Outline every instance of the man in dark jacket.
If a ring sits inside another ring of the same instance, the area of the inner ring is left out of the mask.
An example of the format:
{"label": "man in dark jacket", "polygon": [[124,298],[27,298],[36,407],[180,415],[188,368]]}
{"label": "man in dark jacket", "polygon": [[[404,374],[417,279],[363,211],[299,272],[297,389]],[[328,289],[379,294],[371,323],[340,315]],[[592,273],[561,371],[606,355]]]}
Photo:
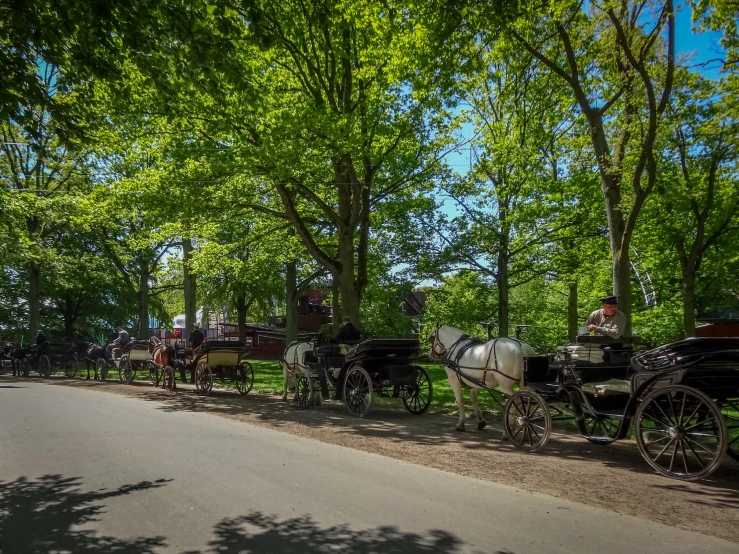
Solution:
{"label": "man in dark jacket", "polygon": [[191,348],[195,349],[204,343],[205,337],[203,331],[196,325],[192,331],[189,336],[189,341]]}
{"label": "man in dark jacket", "polygon": [[352,324],[351,320],[348,316],[343,318],[341,327],[337,334],[334,338],[336,342],[342,343],[353,342],[359,340],[360,336],[359,330]]}

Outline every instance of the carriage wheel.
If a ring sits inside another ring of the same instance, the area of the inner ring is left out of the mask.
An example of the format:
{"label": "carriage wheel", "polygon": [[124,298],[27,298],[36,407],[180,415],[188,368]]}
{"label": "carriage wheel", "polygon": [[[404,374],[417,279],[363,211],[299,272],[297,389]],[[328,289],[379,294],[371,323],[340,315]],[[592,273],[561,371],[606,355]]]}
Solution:
{"label": "carriage wheel", "polygon": [[313,395],[312,379],[302,373],[296,376],[297,382],[298,403],[301,408],[306,408],[310,406]]}
{"label": "carriage wheel", "polygon": [[432,383],[426,371],[421,366],[416,366],[415,384],[407,386],[407,395],[403,396],[402,400],[407,410],[415,415],[420,415],[426,412],[430,406],[432,401],[433,391]]}
{"label": "carriage wheel", "polygon": [[167,365],[164,369],[162,378],[163,386],[166,390],[171,392],[176,389],[175,371],[171,366]]}
{"label": "carriage wheel", "polygon": [[106,381],[108,372],[108,365],[106,360],[102,358],[98,358],[96,362],[96,370],[99,376],[100,381],[102,382]]}
{"label": "carriage wheel", "polygon": [[635,415],[635,434],[640,453],[653,469],[665,476],[686,481],[692,481],[707,477],[718,468],[727,450],[727,429],[719,408],[707,395],[693,388],[681,385],[672,385],[652,391],[640,404]]}
{"label": "carriage wheel", "polygon": [[722,403],[721,408],[722,413],[726,426],[728,438],[727,454],[735,460],[739,462],[739,399],[733,399]]}
{"label": "carriage wheel", "polygon": [[37,361],[37,370],[40,376],[45,377],[49,377],[51,374],[51,363],[49,358],[45,355],[40,355]]}
{"label": "carriage wheel", "polygon": [[587,431],[587,435],[583,435],[587,440],[593,444],[600,445],[604,445],[609,444],[615,441],[621,424],[619,420],[612,419],[599,416],[595,416],[589,413],[583,413],[584,424]]}
{"label": "carriage wheel", "polygon": [[362,367],[356,366],[348,370],[344,380],[343,398],[346,406],[350,413],[357,417],[363,417],[369,412],[372,401],[373,384],[369,375]]}
{"label": "carriage wheel", "polygon": [[123,383],[127,384],[131,384],[134,380],[135,376],[135,370],[133,365],[129,357],[125,356],[120,359],[119,366],[119,380]]}
{"label": "carriage wheel", "polygon": [[544,447],[549,440],[552,426],[549,407],[541,396],[533,392],[527,391],[520,391],[511,396],[506,403],[504,411],[504,430],[506,435],[516,449],[528,452],[534,452]]}
{"label": "carriage wheel", "polygon": [[65,360],[64,370],[65,368],[65,374],[67,378],[73,378],[76,376],[78,368],[78,360],[76,356],[77,355],[73,355],[69,357]]}
{"label": "carriage wheel", "polygon": [[211,392],[213,385],[213,376],[211,370],[206,362],[200,362],[197,366],[196,370],[195,383],[197,391],[206,395]]}
{"label": "carriage wheel", "polygon": [[150,381],[153,385],[158,386],[160,376],[159,375],[159,368],[155,366],[151,365],[149,367],[149,373]]}
{"label": "carriage wheel", "polygon": [[235,382],[237,390],[240,394],[245,395],[251,391],[254,381],[254,370],[252,365],[249,362],[241,360],[236,370]]}

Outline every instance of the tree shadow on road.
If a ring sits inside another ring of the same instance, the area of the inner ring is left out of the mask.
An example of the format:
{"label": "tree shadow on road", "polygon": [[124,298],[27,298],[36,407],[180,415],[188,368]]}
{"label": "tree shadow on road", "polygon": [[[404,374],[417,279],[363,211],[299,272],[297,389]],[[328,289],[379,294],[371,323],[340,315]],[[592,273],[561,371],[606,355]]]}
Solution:
{"label": "tree shadow on road", "polygon": [[[337,552],[349,552],[356,554],[448,553],[452,554],[467,551],[465,543],[451,533],[439,530],[431,530],[423,535],[402,531],[394,526],[383,526],[372,529],[355,530],[346,525],[322,527],[308,515],[281,520],[274,516],[255,512],[245,516],[223,519],[214,529],[215,538],[209,542],[206,552],[222,554],[234,554],[246,552],[268,552],[274,554],[327,554]],[[507,550],[500,550],[492,554],[514,554]],[[200,554],[202,551],[192,551],[185,554]]]}
{"label": "tree shadow on road", "polygon": [[13,481],[0,482],[0,553],[46,554],[50,552],[125,554],[143,554],[154,553],[158,548],[166,545],[163,537],[122,539],[99,535],[93,530],[75,527],[99,521],[99,516],[104,513],[104,503],[106,499],[164,486],[169,480],[144,481],[110,490],[102,489],[92,492],[82,492],[80,478],[57,475],[45,475],[37,479],[21,477]]}

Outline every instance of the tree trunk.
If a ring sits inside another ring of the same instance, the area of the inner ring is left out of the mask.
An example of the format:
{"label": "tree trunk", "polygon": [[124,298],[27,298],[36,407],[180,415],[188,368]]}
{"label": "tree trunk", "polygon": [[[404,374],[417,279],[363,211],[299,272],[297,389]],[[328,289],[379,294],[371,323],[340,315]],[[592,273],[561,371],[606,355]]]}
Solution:
{"label": "tree trunk", "polygon": [[340,290],[338,280],[334,275],[332,282],[332,322],[333,334],[336,335],[341,325],[342,313],[340,301]]}
{"label": "tree trunk", "polygon": [[192,272],[190,266],[192,258],[192,251],[193,249],[191,239],[187,238],[182,240],[183,252],[183,275],[184,289],[185,311],[185,339],[193,329],[196,322],[196,277]]}
{"label": "tree trunk", "polygon": [[616,252],[613,257],[613,277],[614,289],[613,293],[618,297],[618,309],[625,314],[627,323],[622,336],[631,336],[631,313],[630,260],[628,248]]}
{"label": "tree trunk", "polygon": [[72,341],[74,338],[74,325],[76,318],[76,312],[73,299],[71,294],[67,293],[65,296],[63,315],[64,321],[64,335],[67,340]]}
{"label": "tree trunk", "polygon": [[138,298],[138,308],[139,326],[137,339],[142,340],[149,338],[150,329],[149,328],[149,314],[148,310],[149,300],[149,271],[147,266],[142,266],[140,272]]}
{"label": "tree trunk", "polygon": [[696,310],[695,287],[695,274],[689,269],[683,271],[683,316],[685,337],[693,337],[696,333]]}
{"label": "tree trunk", "polygon": [[567,318],[568,324],[568,340],[570,343],[574,342],[578,334],[579,327],[578,306],[578,285],[576,281],[569,284],[568,299],[568,314]]}
{"label": "tree trunk", "polygon": [[34,342],[35,335],[40,328],[40,266],[32,260],[29,264],[29,279],[28,298],[29,320],[29,328],[28,332],[29,344]]}
{"label": "tree trunk", "polygon": [[361,296],[361,292],[355,278],[355,254],[353,240],[353,233],[345,232],[339,232],[339,245],[338,245],[340,268],[339,275],[339,285],[341,296],[342,317],[349,317],[354,325],[359,329],[360,325],[359,311]]}
{"label": "tree trunk", "polygon": [[287,263],[286,272],[286,287],[285,291],[286,305],[286,346],[297,340],[298,334],[298,308],[297,271],[297,265],[295,261],[291,261]]}
{"label": "tree trunk", "polygon": [[508,246],[507,237],[502,237],[501,244],[498,253],[497,285],[498,295],[498,333],[499,337],[509,337],[509,287],[508,266],[509,262],[508,257]]}
{"label": "tree trunk", "polygon": [[246,321],[247,311],[245,295],[243,292],[237,297],[237,321],[238,325],[239,341],[246,343]]}

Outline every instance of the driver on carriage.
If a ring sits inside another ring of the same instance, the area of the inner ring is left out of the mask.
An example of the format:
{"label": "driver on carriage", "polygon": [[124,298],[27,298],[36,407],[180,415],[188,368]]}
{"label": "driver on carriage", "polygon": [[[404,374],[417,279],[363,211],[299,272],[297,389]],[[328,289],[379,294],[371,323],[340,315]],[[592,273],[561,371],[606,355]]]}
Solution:
{"label": "driver on carriage", "polygon": [[607,296],[600,299],[602,308],[591,313],[585,322],[588,332],[593,332],[599,336],[604,336],[616,339],[620,338],[624,331],[626,324],[626,318],[625,314],[617,309],[618,299],[616,296]]}
{"label": "driver on carriage", "polygon": [[112,350],[112,356],[114,360],[120,358],[121,353],[124,346],[130,341],[130,337],[127,331],[123,327],[118,327],[117,330],[118,333],[116,338],[111,342]]}
{"label": "driver on carriage", "polygon": [[350,317],[345,316],[342,321],[342,325],[337,334],[334,338],[334,342],[338,343],[340,354],[346,354],[353,348],[355,344],[360,338],[360,332],[352,323]]}

